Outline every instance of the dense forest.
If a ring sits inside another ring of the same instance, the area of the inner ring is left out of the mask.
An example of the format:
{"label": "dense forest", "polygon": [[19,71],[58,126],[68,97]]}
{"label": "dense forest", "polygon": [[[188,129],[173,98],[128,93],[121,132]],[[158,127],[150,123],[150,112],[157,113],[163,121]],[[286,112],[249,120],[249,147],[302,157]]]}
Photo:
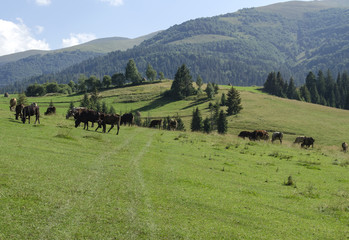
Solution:
{"label": "dense forest", "polygon": [[270,94],[286,98],[299,100],[327,106],[345,109],[349,109],[349,76],[347,72],[340,73],[339,72],[335,80],[330,70],[325,73],[321,70],[319,70],[316,76],[311,70],[305,78],[305,84],[297,88],[292,77],[289,82],[284,80],[280,72],[277,73],[273,72],[269,73],[268,77],[264,85],[264,91]]}
{"label": "dense forest", "polygon": [[[141,74],[144,76],[148,62],[157,70],[163,72],[165,77],[170,78],[174,76],[178,66],[186,63],[193,76],[200,75],[205,82],[214,82],[220,84],[245,85],[263,85],[266,77],[270,71],[281,71],[287,79],[292,75],[296,85],[303,84],[308,71],[316,71],[320,69],[328,68],[333,72],[342,72],[349,67],[349,61],[347,57],[349,53],[349,10],[345,8],[328,8],[314,10],[319,1],[308,2],[303,9],[303,14],[296,17],[285,16],[284,12],[296,11],[303,2],[293,2],[288,4],[286,10],[263,11],[258,8],[244,9],[237,12],[209,18],[202,18],[185,22],[161,32],[132,49],[112,52],[106,55],[88,59],[79,64],[70,66],[61,71],[28,78],[14,83],[10,86],[3,87],[1,91],[20,91],[30,84],[51,81],[61,83],[76,82],[81,74],[88,76],[93,75],[101,78],[105,75],[112,75],[123,70],[124,66],[130,59],[134,59]],[[286,6],[281,2],[278,6]]]}

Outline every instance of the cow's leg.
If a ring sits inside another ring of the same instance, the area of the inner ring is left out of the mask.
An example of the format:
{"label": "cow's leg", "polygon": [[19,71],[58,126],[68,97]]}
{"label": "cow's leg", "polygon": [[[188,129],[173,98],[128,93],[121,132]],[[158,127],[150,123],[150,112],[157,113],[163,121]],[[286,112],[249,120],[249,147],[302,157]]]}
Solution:
{"label": "cow's leg", "polygon": [[114,126],[114,124],[111,124],[111,126],[109,130],[108,129],[108,134]]}
{"label": "cow's leg", "polygon": [[120,127],[119,123],[118,125],[117,123],[117,131],[116,135],[118,135]]}

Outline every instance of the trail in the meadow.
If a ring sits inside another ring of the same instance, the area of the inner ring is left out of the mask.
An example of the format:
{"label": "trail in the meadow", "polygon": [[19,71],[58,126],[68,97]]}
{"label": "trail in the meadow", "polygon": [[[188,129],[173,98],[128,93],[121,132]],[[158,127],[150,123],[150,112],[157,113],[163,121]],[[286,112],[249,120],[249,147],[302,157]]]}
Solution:
{"label": "trail in the meadow", "polygon": [[[142,172],[141,163],[143,159],[145,154],[148,152],[153,140],[153,136],[155,133],[155,131],[149,131],[146,133],[149,133],[147,138],[142,138],[147,140],[146,142],[142,142],[144,145],[138,153],[132,158],[131,165],[132,167],[130,168],[134,170],[134,175],[131,181],[130,185],[133,189],[135,196],[131,201],[130,207],[128,211],[130,219],[130,222],[136,222],[140,221],[138,213],[138,208],[146,209],[146,221],[147,227],[149,231],[149,237],[152,238],[156,228],[156,224],[153,220],[152,214],[153,212],[151,200],[148,196],[147,188]],[[135,238],[138,236],[133,232],[131,238]],[[140,204],[144,207],[138,205]]]}

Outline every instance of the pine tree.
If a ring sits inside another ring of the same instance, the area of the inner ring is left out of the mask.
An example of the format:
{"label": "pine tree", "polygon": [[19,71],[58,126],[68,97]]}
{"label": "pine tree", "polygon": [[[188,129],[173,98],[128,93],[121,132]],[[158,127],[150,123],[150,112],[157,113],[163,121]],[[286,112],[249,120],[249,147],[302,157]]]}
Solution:
{"label": "pine tree", "polygon": [[213,83],[208,83],[206,87],[205,91],[207,95],[208,99],[212,100],[213,99],[215,94],[213,85],[211,84]]}
{"label": "pine tree", "polygon": [[200,75],[198,75],[197,78],[196,83],[198,87],[198,91],[199,89],[200,91],[203,84],[203,81]]}
{"label": "pine tree", "polygon": [[297,94],[296,89],[293,78],[291,76],[290,80],[287,90],[287,98],[292,99],[297,99]]}
{"label": "pine tree", "polygon": [[171,95],[176,99],[184,99],[184,98],[189,96],[195,94],[195,90],[192,84],[192,77],[190,74],[189,70],[184,63],[181,67],[179,67],[175,75],[175,77],[171,87]]}
{"label": "pine tree", "polygon": [[157,73],[153,68],[149,62],[147,65],[146,74],[147,78],[151,81],[154,81],[156,79]]}
{"label": "pine tree", "polygon": [[80,107],[84,107],[89,108],[90,106],[90,101],[87,93],[85,93],[83,98],[81,102],[80,103]]}
{"label": "pine tree", "polygon": [[227,110],[227,114],[228,116],[233,115],[235,115],[239,113],[243,108],[241,104],[241,100],[239,92],[233,87],[229,90],[227,100],[227,105],[228,109]]}
{"label": "pine tree", "polygon": [[101,111],[104,113],[108,113],[109,111],[107,105],[105,101],[104,102],[103,100],[102,105]]}
{"label": "pine tree", "polygon": [[202,129],[202,119],[201,114],[198,107],[197,109],[196,107],[196,110],[193,110],[192,120],[191,125],[191,130],[194,131],[201,131]]}
{"label": "pine tree", "polygon": [[222,93],[221,100],[221,106],[226,106],[227,102],[225,93]]}
{"label": "pine tree", "polygon": [[208,117],[206,117],[203,123],[203,129],[205,133],[210,133],[212,129],[211,128],[211,123]]}
{"label": "pine tree", "polygon": [[222,109],[219,114],[219,116],[217,124],[217,129],[218,133],[223,134],[227,133],[228,127],[228,123],[226,117],[226,115]]}

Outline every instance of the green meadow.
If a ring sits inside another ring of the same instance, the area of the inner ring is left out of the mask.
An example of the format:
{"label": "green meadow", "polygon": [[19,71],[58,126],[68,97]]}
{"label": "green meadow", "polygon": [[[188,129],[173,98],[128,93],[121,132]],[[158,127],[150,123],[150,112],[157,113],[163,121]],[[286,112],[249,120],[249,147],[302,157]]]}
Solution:
{"label": "green meadow", "polygon": [[[161,94],[172,86],[169,80],[160,83],[108,90],[100,93],[102,100],[111,105],[119,112],[140,111],[143,119],[178,115],[183,118],[187,132],[170,131],[137,127],[122,127],[118,136],[115,129],[106,134],[92,128],[88,131],[75,127],[72,119],[64,119],[71,100],[77,107],[83,95],[55,95],[28,99],[28,103],[37,102],[41,112],[41,124],[24,124],[14,118],[14,113],[9,111],[9,98],[0,96],[0,239],[349,239],[349,153],[341,152],[341,143],[349,140],[349,111],[274,97],[260,92],[257,87],[238,87],[244,108],[239,115],[228,117],[228,131],[227,135],[196,133],[189,132],[192,110],[198,107],[204,117],[210,116],[209,101],[203,95],[172,102],[162,98]],[[257,129],[285,132],[283,144],[260,141],[252,142],[236,137],[240,131]],[[314,148],[302,149],[292,141],[299,135],[312,136],[315,140]],[[51,100],[57,108],[56,115],[47,116],[43,115]],[[220,94],[228,92],[230,86],[221,86],[216,100],[220,99]]]}

